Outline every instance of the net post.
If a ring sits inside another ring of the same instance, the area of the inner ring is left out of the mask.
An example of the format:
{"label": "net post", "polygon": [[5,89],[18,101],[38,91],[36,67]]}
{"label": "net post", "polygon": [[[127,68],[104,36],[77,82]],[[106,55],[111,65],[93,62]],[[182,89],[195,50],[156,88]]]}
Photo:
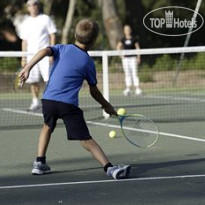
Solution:
{"label": "net post", "polygon": [[[105,99],[109,102],[109,78],[108,71],[109,73],[108,68],[108,56],[105,50],[102,54],[102,63],[103,79],[103,95]],[[107,114],[103,109],[103,116],[106,120],[107,119],[109,118],[109,114]]]}
{"label": "net post", "polygon": [[[195,20],[198,14],[199,8],[200,10],[202,0],[198,0],[196,5],[194,13],[192,18],[193,20],[192,19],[192,24],[189,28],[184,44],[183,48],[184,47],[187,47],[189,43],[190,38],[192,33],[193,27],[193,23]],[[176,72],[173,83],[174,87],[177,83],[178,75],[179,75],[179,71],[181,67],[181,65],[185,55],[184,51],[182,54],[181,52],[180,58],[178,62],[178,64],[176,68]]]}

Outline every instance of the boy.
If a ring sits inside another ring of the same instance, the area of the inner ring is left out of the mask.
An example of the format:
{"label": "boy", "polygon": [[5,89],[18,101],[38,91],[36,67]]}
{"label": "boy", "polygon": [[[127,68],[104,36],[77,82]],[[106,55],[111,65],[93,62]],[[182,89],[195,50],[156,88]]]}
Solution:
{"label": "boy", "polygon": [[118,166],[113,166],[108,159],[98,144],[91,137],[83,116],[83,112],[78,107],[78,94],[84,80],[88,81],[91,96],[102,105],[102,107],[109,115],[116,115],[116,112],[110,103],[106,101],[97,87],[96,70],[93,62],[87,53],[87,50],[94,44],[98,34],[98,23],[88,19],[82,19],[77,25],[75,31],[75,38],[76,40],[75,44],[63,45],[57,45],[49,47],[39,51],[29,63],[24,68],[19,74],[21,82],[24,83],[28,77],[29,73],[33,66],[46,56],[54,56],[54,64],[51,70],[49,81],[43,95],[42,104],[44,119],[44,124],[41,132],[39,138],[38,151],[38,155],[33,165],[32,174],[36,174],[39,175],[51,172],[50,168],[46,163],[46,157],[45,157],[47,148],[51,135],[55,128],[57,119],[62,118],[66,127],[67,133],[67,138],[70,140],[79,140],[84,148],[91,152],[93,156],[103,167],[108,176],[118,179],[128,177],[130,170],[130,165]]}

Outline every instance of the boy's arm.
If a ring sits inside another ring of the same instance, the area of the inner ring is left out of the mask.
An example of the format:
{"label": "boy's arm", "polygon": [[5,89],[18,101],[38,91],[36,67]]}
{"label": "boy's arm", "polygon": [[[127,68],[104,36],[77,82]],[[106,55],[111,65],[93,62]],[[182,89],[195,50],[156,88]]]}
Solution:
{"label": "boy's arm", "polygon": [[52,51],[49,47],[44,49],[43,49],[38,52],[31,60],[21,71],[19,74],[20,81],[22,85],[23,85],[26,80],[28,79],[30,71],[38,62],[46,56],[50,56],[52,55]]}
{"label": "boy's arm", "polygon": [[98,90],[97,86],[90,85],[89,87],[90,89],[90,93],[93,98],[99,103],[103,106],[102,107],[108,114],[113,115],[117,115],[117,113],[109,102],[103,97],[102,93]]}

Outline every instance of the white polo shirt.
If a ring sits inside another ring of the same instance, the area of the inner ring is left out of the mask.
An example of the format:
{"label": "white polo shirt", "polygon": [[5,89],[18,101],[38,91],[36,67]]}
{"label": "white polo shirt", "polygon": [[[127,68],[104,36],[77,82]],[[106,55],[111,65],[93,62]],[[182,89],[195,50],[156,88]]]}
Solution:
{"label": "white polo shirt", "polygon": [[50,41],[49,36],[49,35],[57,32],[56,27],[52,21],[50,17],[44,14],[39,14],[39,15],[35,17],[29,16],[28,19],[27,17],[23,23],[20,36],[21,39],[27,41],[27,51],[30,52],[34,52],[34,53],[48,46]]}

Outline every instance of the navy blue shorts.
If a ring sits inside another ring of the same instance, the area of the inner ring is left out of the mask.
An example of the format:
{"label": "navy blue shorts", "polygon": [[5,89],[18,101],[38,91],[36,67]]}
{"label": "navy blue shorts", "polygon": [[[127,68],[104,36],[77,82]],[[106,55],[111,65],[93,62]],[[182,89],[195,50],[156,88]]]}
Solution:
{"label": "navy blue shorts", "polygon": [[42,99],[42,107],[44,119],[44,123],[49,126],[51,132],[53,132],[56,126],[56,123],[58,119],[62,119],[66,127],[67,133],[67,138],[70,140],[87,140],[92,139],[89,132],[88,128],[84,119],[83,112],[81,109],[75,106],[74,105],[56,101]]}

